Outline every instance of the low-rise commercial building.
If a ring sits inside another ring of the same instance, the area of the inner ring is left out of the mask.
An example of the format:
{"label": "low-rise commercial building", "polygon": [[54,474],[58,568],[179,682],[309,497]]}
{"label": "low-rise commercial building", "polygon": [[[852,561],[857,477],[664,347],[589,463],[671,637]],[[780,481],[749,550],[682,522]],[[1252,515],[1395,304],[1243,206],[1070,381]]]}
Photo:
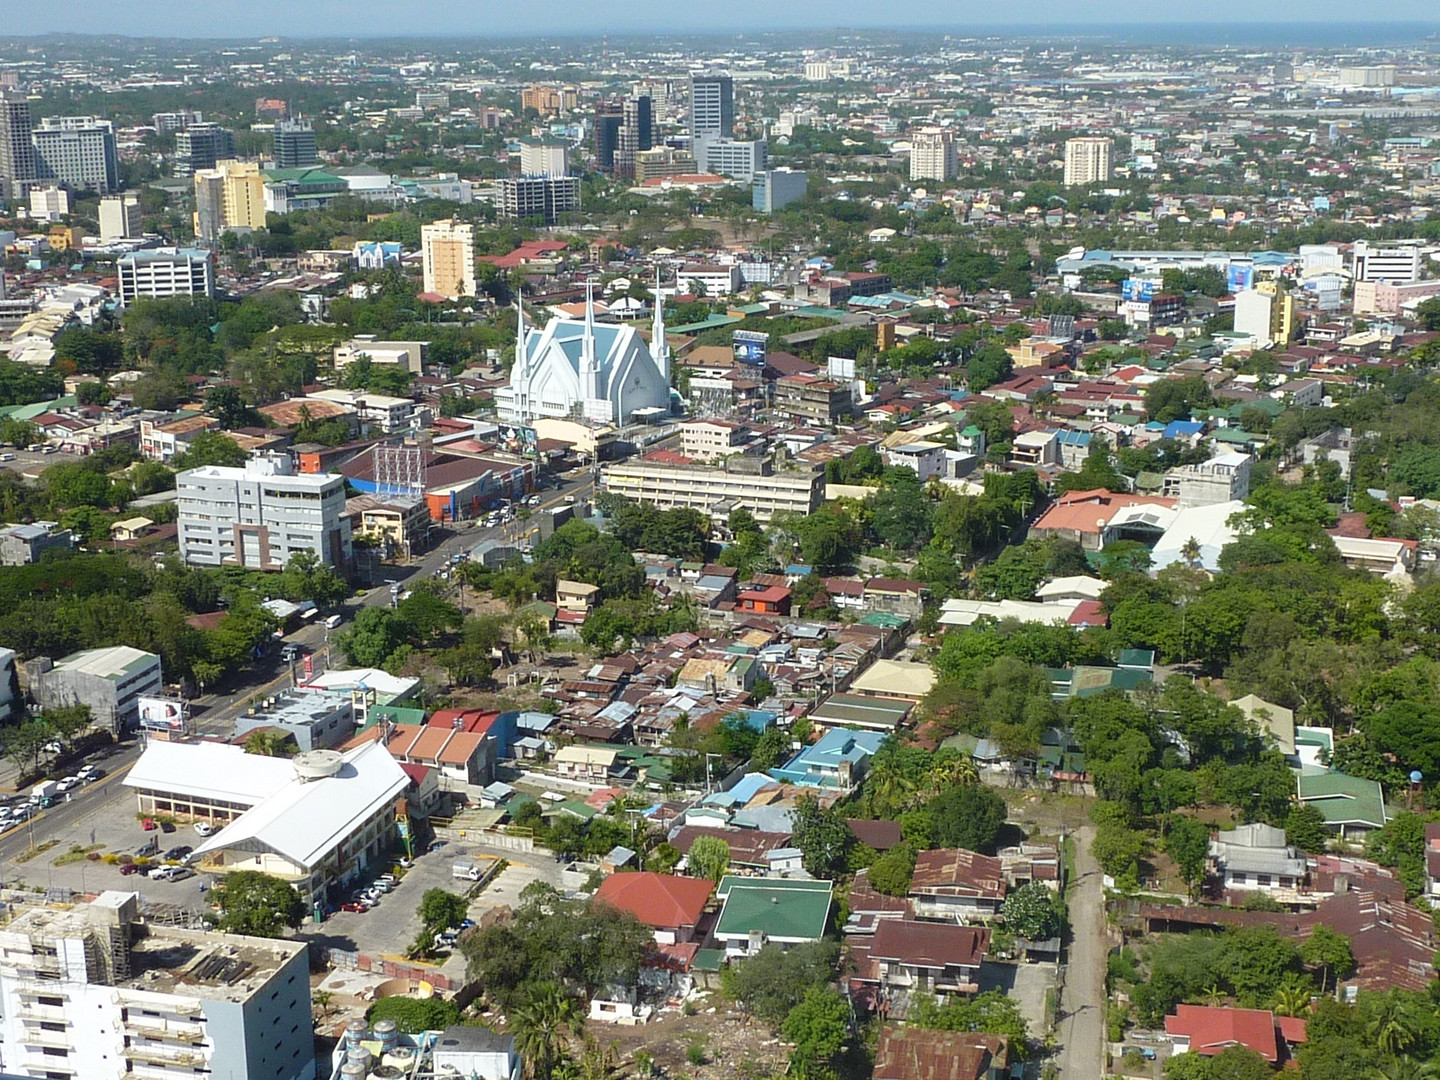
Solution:
{"label": "low-rise commercial building", "polygon": [[294,688],[264,699],[260,705],[248,708],[245,714],[236,718],[234,732],[237,739],[259,730],[271,729],[292,737],[301,751],[335,746],[348,739],[355,729],[355,707],[349,696],[322,691]]}
{"label": "low-rise commercial building", "polygon": [[137,719],[139,698],[161,695],[163,684],[160,656],[133,647],[120,645],[77,652],[53,663],[46,657],[35,658],[26,665],[30,694],[43,709],[89,706],[95,724],[118,733]]}
{"label": "low-rise commercial building", "polygon": [[849,387],[818,376],[803,374],[782,376],[776,380],[774,410],[798,422],[829,426],[850,415],[854,407]]}
{"label": "low-rise commercial building", "polygon": [[27,524],[6,525],[0,528],[0,565],[7,566],[28,565],[38,561],[46,551],[58,548],[68,550],[74,546],[74,538],[71,530],[59,528],[57,522],[42,522]]}
{"label": "low-rise commercial building", "polygon": [[77,906],[42,903],[19,907],[0,933],[0,1065],[7,1075],[113,1080],[201,1075],[252,1080],[311,1080],[315,1075],[308,951],[304,941],[258,938],[165,926],[140,917],[138,893],[106,890],[90,903]]}
{"label": "low-rise commercial building", "polygon": [[382,341],[375,335],[359,335],[335,347],[333,357],[335,370],[339,373],[361,357],[367,358],[373,365],[398,367],[417,375],[421,374],[429,343],[421,341]]}
{"label": "low-rise commercial building", "polygon": [[812,469],[775,470],[769,461],[736,456],[727,459],[722,466],[711,467],[638,459],[606,466],[601,473],[601,488],[634,500],[650,502],[660,508],[689,507],[710,513],[718,507],[744,507],[763,523],[781,511],[809,515],[824,502],[824,472]]}

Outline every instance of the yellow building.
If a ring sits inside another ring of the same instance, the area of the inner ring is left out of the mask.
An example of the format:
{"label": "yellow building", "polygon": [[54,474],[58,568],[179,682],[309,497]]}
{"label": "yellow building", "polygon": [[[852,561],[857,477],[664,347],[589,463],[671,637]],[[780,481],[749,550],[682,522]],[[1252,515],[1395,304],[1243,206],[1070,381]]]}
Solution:
{"label": "yellow building", "polygon": [[454,300],[462,296],[475,296],[477,291],[474,249],[473,226],[452,218],[423,226],[421,231],[424,291]]}
{"label": "yellow building", "polygon": [[80,248],[82,239],[86,234],[85,230],[77,226],[53,226],[48,233],[48,241],[52,250],[58,252],[73,250]]}
{"label": "yellow building", "polygon": [[219,162],[214,170],[197,170],[194,175],[195,195],[194,230],[201,242],[213,245],[224,232],[244,233],[265,227],[264,180],[258,164],[226,159]]}
{"label": "yellow building", "polygon": [[1256,286],[1257,291],[1274,297],[1271,307],[1271,341],[1282,344],[1291,341],[1295,331],[1295,305],[1294,298],[1288,288],[1282,288],[1277,280],[1261,281]]}

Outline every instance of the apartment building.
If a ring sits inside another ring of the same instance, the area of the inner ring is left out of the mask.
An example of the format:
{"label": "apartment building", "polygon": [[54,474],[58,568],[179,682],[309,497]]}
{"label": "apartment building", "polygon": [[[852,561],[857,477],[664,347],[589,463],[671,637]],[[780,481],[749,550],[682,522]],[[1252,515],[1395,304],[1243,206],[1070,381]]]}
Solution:
{"label": "apartment building", "polygon": [[317,141],[313,125],[307,120],[283,120],[276,124],[273,131],[275,168],[280,169],[295,169],[311,167],[318,163]]}
{"label": "apartment building", "polygon": [[681,424],[682,452],[684,456],[703,461],[711,461],[726,457],[738,451],[749,430],[743,425],[731,421],[714,419],[697,419]]}
{"label": "apartment building", "polygon": [[633,174],[638,185],[648,180],[660,177],[695,175],[698,171],[698,163],[692,151],[665,146],[637,151],[634,157]]}
{"label": "apartment building", "polygon": [[1106,137],[1086,137],[1066,140],[1065,151],[1064,182],[1066,186],[1077,186],[1106,181],[1112,178],[1112,162],[1113,140]]}
{"label": "apartment building", "polygon": [[697,144],[697,157],[704,172],[752,183],[757,172],[763,172],[767,163],[767,143],[763,140],[738,140],[726,137],[714,137]]}
{"label": "apartment building", "polygon": [[236,151],[233,132],[216,124],[200,122],[191,124],[175,133],[176,143],[175,169],[176,175],[190,175],[202,169],[214,169],[221,160],[234,159]]}
{"label": "apartment building", "polygon": [[682,294],[711,297],[729,296],[743,288],[743,278],[740,268],[736,265],[686,264],[677,273],[677,290]]}
{"label": "apartment building", "polygon": [[1166,472],[1163,479],[1163,497],[1176,497],[1178,510],[1215,505],[1247,498],[1250,490],[1251,474],[1255,459],[1251,455],[1238,452],[1225,452],[1199,464],[1174,467]]}
{"label": "apartment building", "polygon": [[35,149],[32,139],[32,117],[29,99],[22,91],[0,89],[0,197],[8,200],[23,197],[26,187],[37,177]]}
{"label": "apartment building", "polygon": [[211,251],[183,248],[162,248],[131,253],[120,258],[117,263],[120,303],[122,307],[141,299],[149,299],[176,296],[214,296],[214,286]]}
{"label": "apartment building", "polygon": [[1421,250],[1418,245],[1384,247],[1372,246],[1365,240],[1355,242],[1352,253],[1353,265],[1353,280],[1357,282],[1386,281],[1393,283],[1406,283],[1420,280]]}
{"label": "apartment building", "polygon": [[450,219],[422,226],[421,233],[423,281],[423,291],[453,299],[477,294],[475,267],[473,225]]}
{"label": "apartment building", "polygon": [[194,228],[200,242],[214,246],[225,231],[241,235],[264,227],[266,222],[265,195],[266,179],[256,163],[244,163],[232,160],[222,160],[213,168],[196,170],[194,174],[195,203]]}
{"label": "apartment building", "polygon": [[680,465],[641,458],[606,466],[601,473],[602,488],[634,500],[649,502],[662,509],[689,507],[709,513],[743,506],[762,522],[768,522],[775,513],[792,512],[808,516],[824,502],[824,471],[805,469],[776,471],[768,460],[732,456],[719,466]]}
{"label": "apartment building", "polygon": [[20,904],[0,934],[0,1067],[9,1075],[116,1080],[144,1077],[154,1080],[197,1076],[244,1077],[248,1080],[311,1080],[315,1073],[307,947],[304,941],[256,938],[166,926],[140,918],[138,893],[109,890],[83,905]]}
{"label": "apartment building", "polygon": [[99,209],[99,237],[102,242],[120,239],[134,239],[143,236],[140,197],[132,192],[106,196],[101,199]]}
{"label": "apartment building", "polygon": [[913,133],[911,140],[910,177],[912,181],[921,180],[946,181],[953,179],[958,173],[958,155],[953,132],[938,128],[923,128]]}
{"label": "apartment building", "polygon": [[197,566],[236,566],[265,570],[282,570],[292,555],[302,550],[313,552],[323,564],[344,572],[352,560],[350,525],[346,516],[344,478],[338,475],[296,474],[288,455],[270,454],[251,459],[244,467],[207,466],[182,472],[177,476],[179,544],[182,560]]}
{"label": "apartment building", "polygon": [[32,130],[37,176],[42,179],[52,179],[74,190],[93,190],[103,195],[117,190],[120,185],[117,147],[113,126],[110,121],[91,117],[50,117]]}
{"label": "apartment building", "polygon": [[560,215],[578,211],[581,204],[581,178],[561,175],[548,176],[522,176],[497,180],[495,187],[495,206],[500,217],[512,220],[539,220],[553,225]]}
{"label": "apartment building", "polygon": [[774,410],[796,421],[828,426],[851,414],[853,407],[851,393],[848,387],[814,375],[799,374],[782,377],[775,382]]}

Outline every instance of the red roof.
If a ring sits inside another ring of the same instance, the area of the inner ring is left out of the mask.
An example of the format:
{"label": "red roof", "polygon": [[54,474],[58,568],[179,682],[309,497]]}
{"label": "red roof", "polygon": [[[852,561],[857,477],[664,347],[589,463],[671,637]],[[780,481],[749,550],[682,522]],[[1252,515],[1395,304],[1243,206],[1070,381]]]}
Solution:
{"label": "red roof", "polygon": [[697,925],[715,885],[707,880],[646,872],[613,874],[605,879],[595,894],[595,901],[632,914],[641,922],[654,928],[672,928]]}
{"label": "red roof", "polygon": [[870,951],[871,957],[917,967],[936,968],[958,966],[979,968],[989,945],[990,933],[989,928],[891,919],[884,919],[878,923]]}
{"label": "red roof", "polygon": [[476,709],[441,709],[431,714],[425,725],[432,727],[455,728],[469,733],[487,732],[493,723],[500,715],[499,711]]}
{"label": "red roof", "polygon": [[[1258,1053],[1271,1063],[1278,1062],[1280,1051],[1280,1033],[1274,1014],[1267,1010],[1226,1008],[1182,1004],[1178,1006],[1175,1015],[1165,1017],[1166,1034],[1189,1037],[1190,1051],[1206,1055],[1216,1055],[1232,1045],[1242,1045]],[[1297,1020],[1298,1030],[1290,1026],[1299,1036],[1293,1041],[1305,1041],[1304,1020]]]}

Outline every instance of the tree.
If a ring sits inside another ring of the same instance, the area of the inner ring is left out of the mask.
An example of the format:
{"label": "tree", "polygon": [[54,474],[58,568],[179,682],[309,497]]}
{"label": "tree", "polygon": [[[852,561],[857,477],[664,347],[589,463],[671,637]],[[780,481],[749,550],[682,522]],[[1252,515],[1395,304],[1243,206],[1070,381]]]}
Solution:
{"label": "tree", "polygon": [[933,822],[933,842],[939,846],[961,848],[987,854],[992,853],[1007,813],[1005,801],[999,793],[984,785],[967,785],[947,790],[925,805]]}
{"label": "tree", "polygon": [[1345,977],[1354,968],[1354,959],[1350,939],[1323,924],[1318,924],[1300,947],[1301,960],[1309,967],[1319,970],[1321,977],[1321,994],[1325,991],[1332,975],[1336,981]]}
{"label": "tree", "polygon": [[867,878],[872,888],[883,895],[902,897],[907,895],[914,871],[916,859],[914,850],[907,844],[902,844],[879,856],[867,869]]}
{"label": "tree", "polygon": [[1164,842],[1165,851],[1176,863],[1182,877],[1193,894],[1204,879],[1210,840],[1209,828],[1193,817],[1178,817],[1173,822]]}
{"label": "tree", "polygon": [[828,986],[811,986],[804,997],[787,1015],[782,1026],[782,1035],[794,1046],[790,1060],[802,1076],[816,1066],[825,1066],[838,1057],[846,1042],[850,1028],[850,1004],[838,990]]}
{"label": "tree", "polygon": [[452,1002],[438,997],[421,999],[400,995],[395,995],[380,999],[367,1011],[367,1018],[372,1024],[381,1020],[394,1021],[399,1032],[415,1035],[428,1031],[442,1030],[458,1022],[461,1010]]}
{"label": "tree", "polygon": [[350,629],[335,636],[334,642],[345,655],[350,663],[358,667],[383,667],[389,656],[405,642],[402,629],[394,613],[378,606],[369,606],[362,609],[351,624]]}
{"label": "tree", "polygon": [[204,399],[206,412],[217,420],[221,428],[228,430],[250,426],[259,426],[261,422],[260,416],[246,401],[237,387],[226,385],[213,387],[207,391]]}
{"label": "tree", "polygon": [[465,897],[439,888],[425,890],[417,910],[422,926],[415,946],[425,945],[417,952],[424,954],[430,951],[435,936],[451,928],[459,926],[466,917],[468,910],[468,903]]}
{"label": "tree", "polygon": [[565,1047],[570,1036],[578,1036],[583,1030],[583,1017],[576,999],[552,983],[538,988],[524,1005],[511,1014],[511,1023],[516,1041],[516,1047],[526,1062],[528,1075],[534,1080],[550,1080],[557,1066],[565,1057]]}
{"label": "tree", "polygon": [[282,879],[259,871],[240,870],[226,875],[212,892],[212,899],[219,907],[218,928],[225,932],[260,937],[281,937],[285,929],[298,928],[306,913],[304,903],[292,887]]}
{"label": "tree", "polygon": [[751,771],[767,773],[778,765],[791,748],[790,736],[784,730],[777,727],[770,727],[760,735],[751,753]]}
{"label": "tree", "polygon": [[967,385],[972,392],[982,391],[1008,378],[1013,370],[1013,359],[1005,348],[997,344],[992,343],[981,346],[966,363]]}
{"label": "tree", "polygon": [[838,805],[822,808],[815,796],[805,796],[798,801],[792,812],[792,843],[802,853],[802,864],[807,872],[818,878],[834,878],[844,871],[848,852],[855,839]]}
{"label": "tree", "polygon": [[1006,928],[1017,937],[1031,941],[1044,941],[1059,936],[1063,925],[1062,917],[1056,905],[1056,894],[1042,883],[1032,882],[1014,891],[1007,896],[1002,909]]}
{"label": "tree", "polygon": [[1331,835],[1323,814],[1318,807],[1308,803],[1302,803],[1292,807],[1285,819],[1286,842],[1310,854],[1323,853],[1326,849]]}
{"label": "tree", "polygon": [[255,756],[274,757],[288,757],[298,749],[292,734],[276,728],[261,728],[251,732],[243,744],[244,752]]}
{"label": "tree", "polygon": [[731,851],[729,844],[719,837],[704,835],[695,839],[688,854],[688,867],[693,876],[719,882],[728,869]]}
{"label": "tree", "polygon": [[1149,847],[1148,841],[1144,834],[1117,824],[1108,823],[1098,826],[1091,848],[1092,853],[1106,874],[1118,880],[1125,879],[1127,884],[1133,882],[1132,888],[1138,886],[1138,862],[1148,853]]}
{"label": "tree", "polygon": [[213,465],[236,467],[243,466],[248,459],[248,454],[231,438],[216,431],[203,431],[191,440],[187,449],[175,455],[171,462],[174,467],[181,470]]}
{"label": "tree", "polygon": [[839,957],[839,946],[831,940],[800,944],[787,950],[777,945],[767,944],[757,953],[722,970],[722,988],[727,998],[740,1004],[758,1018],[778,1027],[813,987],[824,987],[834,976]]}

